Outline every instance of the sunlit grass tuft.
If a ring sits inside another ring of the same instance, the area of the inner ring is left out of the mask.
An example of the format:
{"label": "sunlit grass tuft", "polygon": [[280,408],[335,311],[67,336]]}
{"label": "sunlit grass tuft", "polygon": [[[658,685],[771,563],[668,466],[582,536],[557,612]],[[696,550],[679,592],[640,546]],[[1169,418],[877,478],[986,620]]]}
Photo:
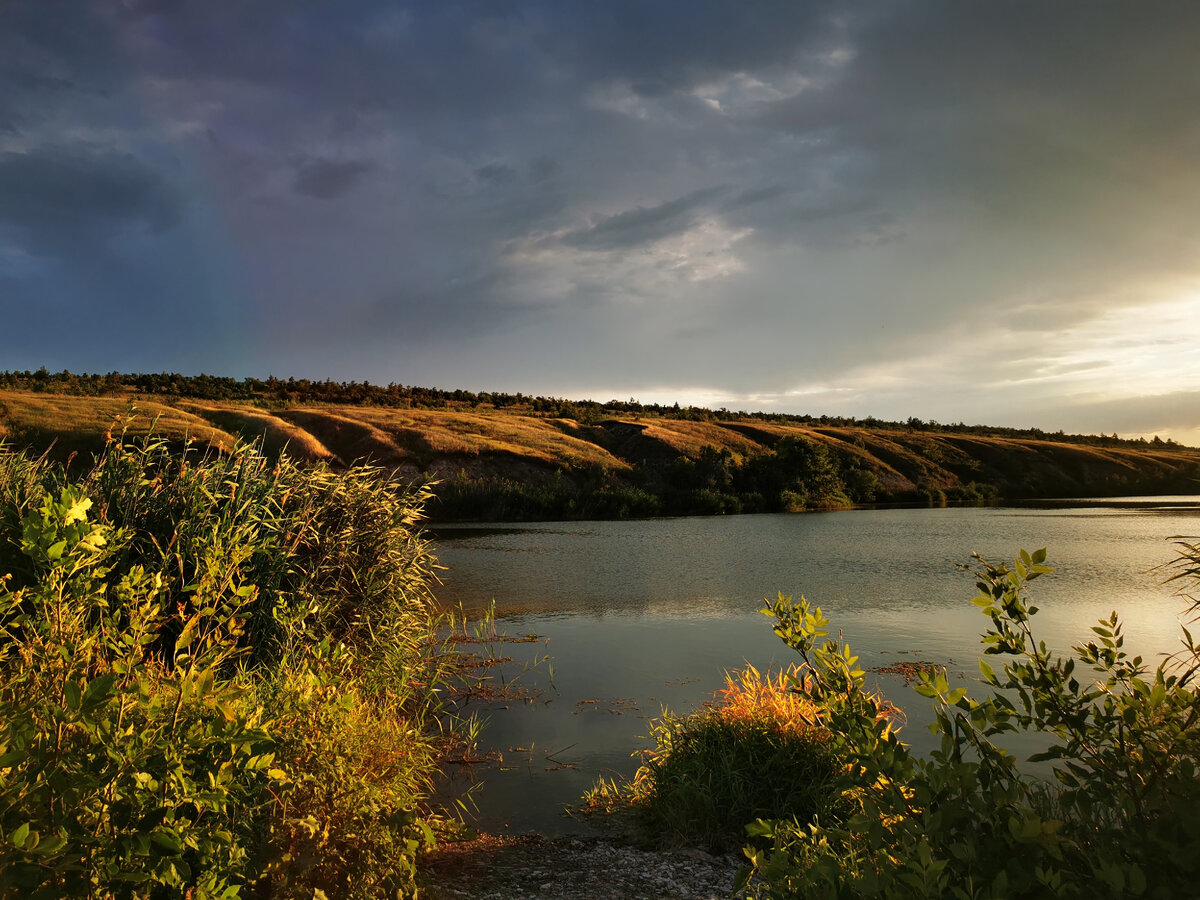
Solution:
{"label": "sunlit grass tuft", "polygon": [[843,764],[831,750],[830,733],[822,722],[822,709],[803,692],[803,673],[791,669],[772,676],[749,666],[726,675],[726,683],[703,708],[684,717],[666,713],[651,725],[655,747],[643,753],[643,763],[630,783],[602,779],[584,798],[584,813],[620,816],[631,812],[659,843],[694,843],[716,850],[729,850],[744,843],[746,825],[758,819],[799,818],[802,822],[836,806],[839,796],[834,785]]}

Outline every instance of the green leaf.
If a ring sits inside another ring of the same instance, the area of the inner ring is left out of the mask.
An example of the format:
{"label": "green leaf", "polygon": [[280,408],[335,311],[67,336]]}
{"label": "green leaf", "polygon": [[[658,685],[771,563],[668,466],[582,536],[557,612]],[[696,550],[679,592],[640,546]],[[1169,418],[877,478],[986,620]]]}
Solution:
{"label": "green leaf", "polygon": [[48,856],[58,852],[69,843],[65,834],[59,834],[37,844],[35,851],[39,856]]}
{"label": "green leaf", "polygon": [[60,540],[46,549],[46,558],[51,561],[55,561],[61,558],[67,544],[66,540]]}
{"label": "green leaf", "polygon": [[1128,874],[1128,886],[1131,893],[1136,896],[1144,895],[1147,885],[1145,875],[1141,868],[1135,864],[1131,864]]}
{"label": "green leaf", "polygon": [[202,698],[208,697],[212,692],[215,680],[215,676],[214,672],[211,668],[203,671],[197,676],[197,695]]}
{"label": "green leaf", "polygon": [[65,702],[68,709],[76,713],[81,708],[81,692],[78,684],[73,681],[67,681],[64,685],[63,689]]}
{"label": "green leaf", "polygon": [[945,702],[949,705],[955,705],[966,696],[967,692],[966,688],[958,688],[951,691],[946,695]]}
{"label": "green leaf", "polygon": [[176,640],[176,649],[181,650],[185,649],[192,643],[196,636],[196,632],[198,628],[199,620],[194,617],[186,622],[180,634]]}
{"label": "green leaf", "polygon": [[103,703],[111,693],[116,681],[117,675],[109,673],[98,677],[90,681],[83,695],[82,704],[88,708],[93,708]]}
{"label": "green leaf", "polygon": [[915,692],[924,697],[931,698],[937,696],[937,690],[934,684],[928,681],[919,681],[913,688]]}
{"label": "green leaf", "polygon": [[[93,505],[91,500],[85,496],[81,496],[80,498],[75,500],[67,510],[63,522],[64,525],[68,525],[78,521],[85,521],[87,512]],[[63,496],[64,502],[68,499],[70,495],[64,489]]]}
{"label": "green leaf", "polygon": [[17,849],[24,849],[28,837],[30,833],[30,823],[25,823],[14,830],[10,835],[10,841]]}
{"label": "green leaf", "polygon": [[766,820],[760,818],[753,822],[744,826],[748,836],[752,837],[773,838],[776,831],[775,822]]}
{"label": "green leaf", "polygon": [[174,832],[162,829],[157,829],[151,835],[151,840],[161,848],[172,854],[177,854],[181,852],[183,847],[181,839]]}
{"label": "green leaf", "polygon": [[421,831],[426,847],[435,848],[437,844],[435,833],[428,823],[420,819],[417,823]]}

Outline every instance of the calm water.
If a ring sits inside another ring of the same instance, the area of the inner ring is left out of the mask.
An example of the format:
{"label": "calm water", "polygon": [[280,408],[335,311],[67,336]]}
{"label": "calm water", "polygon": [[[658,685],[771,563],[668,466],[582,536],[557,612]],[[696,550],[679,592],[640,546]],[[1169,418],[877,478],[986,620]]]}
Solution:
{"label": "calm water", "polygon": [[[1125,622],[1128,648],[1149,658],[1178,649],[1181,602],[1151,569],[1173,559],[1172,539],[1200,540],[1200,496],[1079,503],[1069,507],[865,510],[830,513],[442,528],[436,532],[437,553],[446,570],[438,597],[448,605],[476,612],[495,600],[499,630],[514,635],[538,634],[538,642],[503,645],[514,661],[497,673],[539,692],[534,701],[493,704],[483,746],[502,752],[503,764],[463,773],[485,783],[477,797],[479,826],[496,831],[562,833],[587,829],[560,813],[601,775],[631,775],[637,764],[631,754],[648,745],[648,720],[667,708],[680,713],[702,704],[722,684],[724,672],[749,662],[761,668],[790,662],[794,656],[771,633],[770,620],[759,612],[764,596],[802,594],[822,608],[868,668],[908,660],[946,664],[954,677],[975,678],[985,620],[969,601],[975,594],[973,577],[955,569],[975,551],[994,561],[1010,560],[1017,550],[1046,547],[1057,573],[1034,582],[1037,633],[1051,646],[1062,650],[1086,636],[1094,620],[1117,609]],[[928,746],[927,705],[895,676],[877,675],[874,681],[909,717],[903,736],[918,750]],[[521,675],[521,662],[549,654],[552,665]]]}

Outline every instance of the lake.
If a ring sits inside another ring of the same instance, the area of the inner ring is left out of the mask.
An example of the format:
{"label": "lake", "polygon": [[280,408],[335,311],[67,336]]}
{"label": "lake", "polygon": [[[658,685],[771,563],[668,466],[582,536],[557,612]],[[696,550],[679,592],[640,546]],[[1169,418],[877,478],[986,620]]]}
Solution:
{"label": "lake", "polygon": [[[534,697],[490,703],[482,747],[500,752],[502,763],[465,768],[460,781],[478,780],[476,825],[485,830],[513,833],[535,830],[551,835],[589,831],[589,826],[561,815],[600,776],[630,776],[637,768],[636,750],[649,746],[649,721],[666,707],[677,713],[695,709],[723,684],[724,673],[748,662],[762,668],[787,664],[795,657],[771,632],[771,620],[760,613],[763,597],[801,593],[824,611],[868,668],[922,660],[947,666],[953,678],[976,679],[985,619],[971,603],[975,579],[955,566],[970,563],[973,550],[992,561],[1010,561],[1018,550],[1045,548],[1056,574],[1034,581],[1035,634],[1060,651],[1086,638],[1094,621],[1116,609],[1123,617],[1128,649],[1152,660],[1178,649],[1184,603],[1153,569],[1175,558],[1172,540],[1200,541],[1200,497],[1157,497],[977,508],[893,509],[727,517],[438,527],[431,535],[444,570],[438,596],[445,605],[477,614],[494,601],[498,629],[511,636],[537,635],[537,640],[501,645],[512,661],[493,673],[496,681],[516,678]],[[909,718],[901,736],[919,752],[930,747],[928,704],[895,676],[878,674],[871,679]],[[522,666],[548,654],[550,662],[525,672]]]}

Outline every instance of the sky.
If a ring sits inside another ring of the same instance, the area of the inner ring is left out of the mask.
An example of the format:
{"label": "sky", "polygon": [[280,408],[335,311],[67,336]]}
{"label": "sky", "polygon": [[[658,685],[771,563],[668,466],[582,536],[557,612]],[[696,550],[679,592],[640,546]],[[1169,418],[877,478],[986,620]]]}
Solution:
{"label": "sky", "polygon": [[932,420],[1167,438],[1200,446],[1200,8],[1193,2],[803,2],[799,0],[400,0],[3,0],[0,4],[0,369],[199,373],[363,381],[825,415]]}

